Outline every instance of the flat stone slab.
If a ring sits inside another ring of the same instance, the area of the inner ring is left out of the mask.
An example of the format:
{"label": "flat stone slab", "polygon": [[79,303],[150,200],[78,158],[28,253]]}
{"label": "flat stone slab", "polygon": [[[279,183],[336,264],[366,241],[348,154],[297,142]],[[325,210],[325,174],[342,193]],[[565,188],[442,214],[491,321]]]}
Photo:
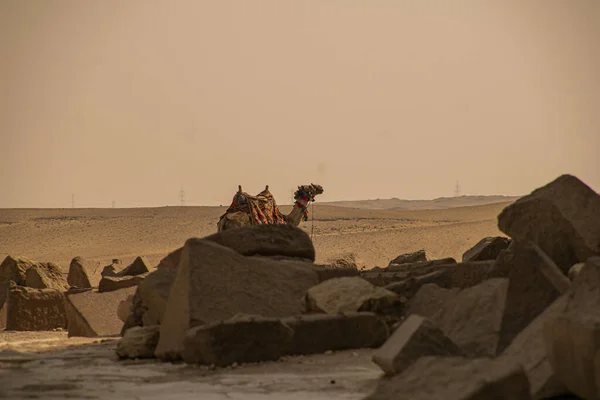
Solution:
{"label": "flat stone slab", "polygon": [[129,296],[134,294],[136,289],[135,286],[123,289],[104,293],[100,293],[93,291],[67,295],[66,305],[68,320],[69,337],[76,336],[88,337],[105,336],[116,336],[120,334],[124,322],[119,319],[117,311],[121,301],[126,300]]}
{"label": "flat stone slab", "polygon": [[445,336],[443,332],[430,320],[420,316],[412,315],[405,320],[394,332],[384,345],[377,350],[373,356],[373,361],[382,368],[386,375],[395,375],[401,373],[413,363],[421,357],[426,356],[463,356],[464,354],[460,348],[451,340]]}
{"label": "flat stone slab", "polygon": [[37,289],[14,285],[13,282],[8,289],[6,315],[6,329],[18,331],[47,331],[59,328],[67,328],[67,317],[65,309],[65,297],[63,293],[55,289]]}

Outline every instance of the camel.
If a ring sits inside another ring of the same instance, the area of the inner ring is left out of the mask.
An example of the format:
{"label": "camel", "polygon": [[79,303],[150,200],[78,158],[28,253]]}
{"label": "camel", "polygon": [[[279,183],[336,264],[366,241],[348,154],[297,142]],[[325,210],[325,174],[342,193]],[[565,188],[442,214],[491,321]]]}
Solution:
{"label": "camel", "polygon": [[298,227],[302,220],[308,221],[308,206],[310,202],[314,202],[316,196],[323,193],[323,189],[320,185],[312,184],[304,185],[298,187],[294,194],[295,202],[291,211],[288,215],[284,215],[280,212],[273,196],[270,192],[268,184],[262,192],[255,196],[250,195],[242,191],[242,187],[238,185],[238,192],[234,195],[232,203],[225,213],[221,216],[217,225],[218,232],[229,229],[251,225],[266,224],[282,224],[287,223]]}

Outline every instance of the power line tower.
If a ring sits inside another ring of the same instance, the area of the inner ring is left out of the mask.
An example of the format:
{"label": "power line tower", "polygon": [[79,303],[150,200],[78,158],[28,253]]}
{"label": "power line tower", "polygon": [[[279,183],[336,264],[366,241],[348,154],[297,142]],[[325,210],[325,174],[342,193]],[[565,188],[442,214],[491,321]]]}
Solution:
{"label": "power line tower", "polygon": [[115,206],[115,202],[113,199],[112,203],[112,207],[114,210]]}
{"label": "power line tower", "polygon": [[185,192],[182,184],[179,194],[181,207],[185,205]]}
{"label": "power line tower", "polygon": [[72,194],[72,208],[75,208],[75,194]]}
{"label": "power line tower", "polygon": [[455,197],[459,197],[461,192],[461,189],[458,181],[456,181],[455,192]]}
{"label": "power line tower", "polygon": [[291,189],[290,191],[290,195],[289,200],[291,205],[293,205],[295,200],[294,199],[294,189]]}

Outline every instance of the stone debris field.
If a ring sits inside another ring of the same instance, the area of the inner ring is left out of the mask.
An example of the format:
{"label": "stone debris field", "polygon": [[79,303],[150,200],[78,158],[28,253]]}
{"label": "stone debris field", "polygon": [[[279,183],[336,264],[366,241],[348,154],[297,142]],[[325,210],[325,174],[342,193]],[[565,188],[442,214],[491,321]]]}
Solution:
{"label": "stone debris field", "polygon": [[439,400],[600,398],[600,323],[600,195],[574,176],[564,175],[506,206],[497,217],[498,228],[505,236],[484,237],[460,258],[430,258],[426,249],[396,256],[387,266],[366,269],[356,253],[346,253],[318,263],[312,239],[304,230],[290,225],[258,225],[228,230],[201,238],[191,237],[155,265],[139,256],[129,266],[116,259],[109,266],[81,257],[72,258],[67,275],[56,264],[10,255],[0,264],[0,397],[10,399],[74,398],[79,399],[382,399]]}

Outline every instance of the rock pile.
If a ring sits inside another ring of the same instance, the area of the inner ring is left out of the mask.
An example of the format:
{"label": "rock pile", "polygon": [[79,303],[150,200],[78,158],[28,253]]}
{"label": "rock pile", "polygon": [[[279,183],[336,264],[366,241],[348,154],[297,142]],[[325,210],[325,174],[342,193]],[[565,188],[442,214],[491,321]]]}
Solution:
{"label": "rock pile", "polygon": [[499,228],[511,238],[485,238],[464,254],[462,263],[434,263],[425,260],[419,261],[420,268],[413,263],[362,274],[367,280],[409,297],[403,312],[405,317],[384,345],[377,350],[372,359],[386,373],[368,399],[433,398],[470,399],[490,398],[539,399],[572,396],[590,400],[600,398],[600,339],[600,267],[600,196],[574,176],[565,175],[505,208],[498,217]]}
{"label": "rock pile", "polygon": [[[148,269],[141,258],[136,259],[130,266],[118,271],[113,268],[105,269],[115,271],[111,277],[105,276],[101,278],[99,263],[76,257],[71,262],[66,278],[59,267],[52,263],[34,261],[23,257],[7,256],[0,266],[0,329],[24,331],[40,331],[62,329],[69,329],[69,336],[119,335],[123,322],[118,318],[117,309],[120,302],[135,292],[135,287],[143,278]],[[100,296],[100,292],[115,291],[111,296]],[[128,290],[117,290],[123,288],[132,288]]]}

